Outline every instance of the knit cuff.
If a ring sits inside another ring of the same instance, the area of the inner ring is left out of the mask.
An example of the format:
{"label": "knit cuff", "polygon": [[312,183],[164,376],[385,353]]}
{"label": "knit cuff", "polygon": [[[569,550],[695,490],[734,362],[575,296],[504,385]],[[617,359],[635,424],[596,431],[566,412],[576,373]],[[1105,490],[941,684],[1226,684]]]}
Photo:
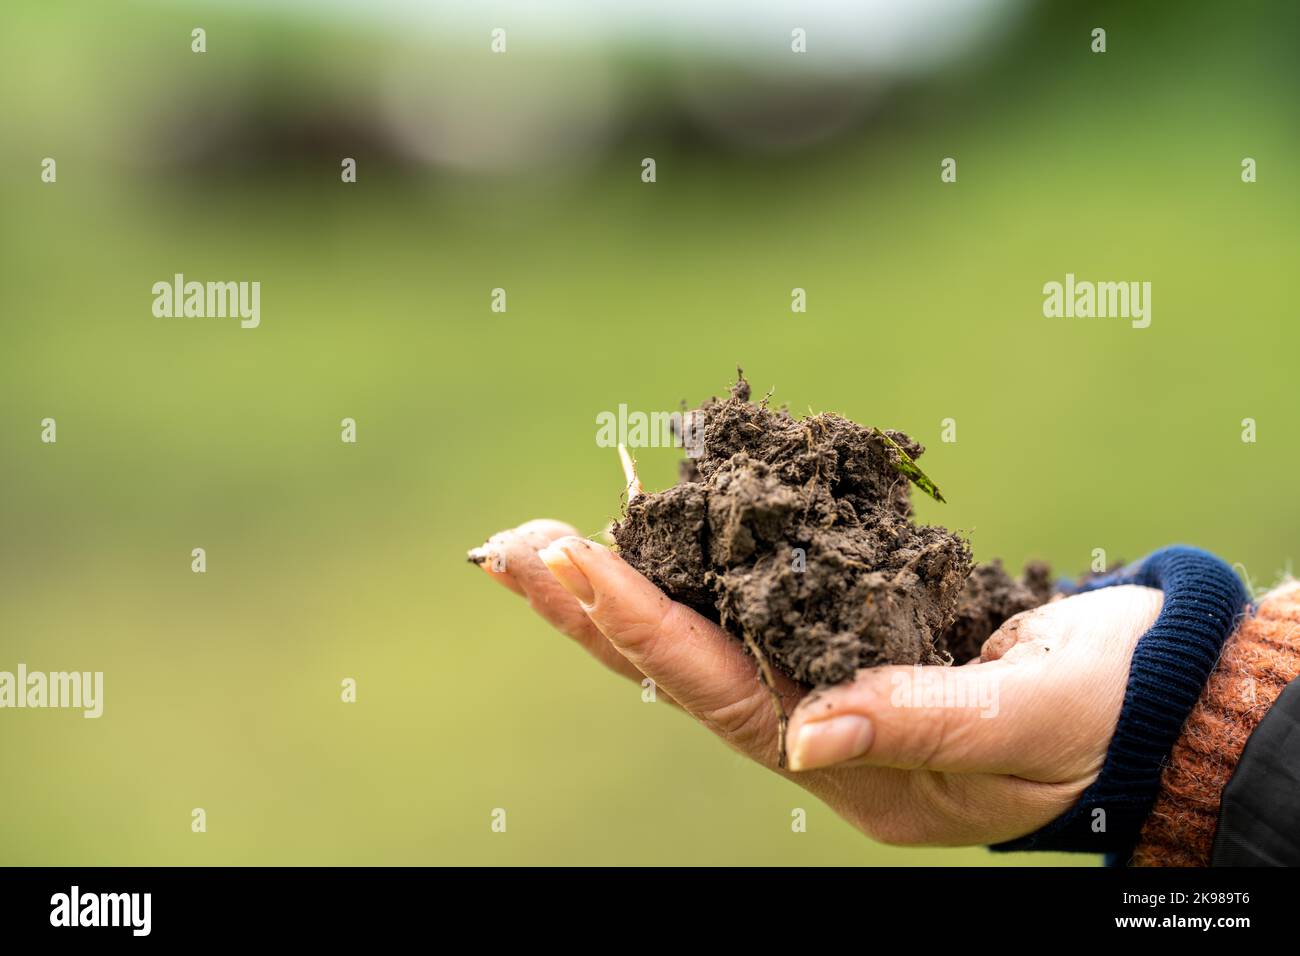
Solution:
{"label": "knit cuff", "polygon": [[1163,590],[1163,607],[1152,627],[1139,639],[1132,658],[1123,706],[1099,775],[1071,810],[1032,834],[991,847],[998,851],[1048,850],[1114,854],[1127,860],[1159,790],[1162,767],[1210,675],[1226,638],[1233,630],[1248,601],[1246,591],[1229,565],[1207,552],[1182,545],[1163,549],[1119,572],[1087,581],[1078,592],[1131,583]]}
{"label": "knit cuff", "polygon": [[1300,676],[1300,583],[1293,582],[1275,589],[1259,601],[1254,615],[1243,621],[1225,645],[1222,655],[1183,730],[1162,773],[1160,792],[1146,821],[1131,861],[1134,866],[1211,866],[1215,859],[1213,852],[1225,788],[1232,779],[1247,743],[1287,687]]}

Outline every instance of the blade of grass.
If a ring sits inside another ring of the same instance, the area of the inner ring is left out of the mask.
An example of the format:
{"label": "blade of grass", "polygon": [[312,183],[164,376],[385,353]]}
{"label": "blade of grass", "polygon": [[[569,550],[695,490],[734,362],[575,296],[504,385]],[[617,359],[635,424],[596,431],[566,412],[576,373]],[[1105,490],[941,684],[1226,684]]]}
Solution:
{"label": "blade of grass", "polygon": [[936,485],[920,468],[899,444],[878,428],[872,427],[872,434],[879,439],[894,453],[891,463],[898,472],[906,477],[923,491],[939,502],[946,503],[945,499]]}

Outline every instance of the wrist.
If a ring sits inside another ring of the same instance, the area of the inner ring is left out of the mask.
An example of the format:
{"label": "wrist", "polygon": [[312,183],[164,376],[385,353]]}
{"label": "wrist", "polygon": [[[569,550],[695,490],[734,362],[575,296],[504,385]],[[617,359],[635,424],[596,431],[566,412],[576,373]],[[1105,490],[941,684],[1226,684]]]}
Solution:
{"label": "wrist", "polygon": [[1098,776],[1069,811],[1034,833],[993,847],[998,850],[1058,850],[1109,854],[1124,861],[1130,856],[1160,790],[1162,769],[1217,662],[1224,642],[1235,627],[1247,602],[1246,592],[1234,572],[1223,561],[1199,549],[1176,545],[1156,552],[1124,570],[1086,583],[1080,590],[1088,591],[1120,584],[1140,584],[1164,591],[1164,604],[1154,625],[1140,638],[1132,656],[1121,710]]}
{"label": "wrist", "polygon": [[1292,582],[1266,595],[1253,616],[1243,621],[1226,643],[1222,655],[1172,749],[1152,811],[1143,826],[1131,863],[1140,866],[1208,866],[1219,821],[1222,796],[1250,737],[1287,685],[1300,675],[1300,583]]}

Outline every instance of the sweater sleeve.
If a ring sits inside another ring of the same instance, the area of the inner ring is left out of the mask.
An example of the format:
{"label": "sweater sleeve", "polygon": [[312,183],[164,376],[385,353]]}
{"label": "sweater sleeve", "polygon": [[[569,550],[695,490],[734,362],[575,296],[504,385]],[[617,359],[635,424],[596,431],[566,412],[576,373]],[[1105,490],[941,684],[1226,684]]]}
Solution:
{"label": "sweater sleeve", "polygon": [[1138,866],[1208,866],[1219,818],[1221,796],[1246,746],[1246,741],[1289,683],[1300,676],[1300,582],[1291,582],[1266,595],[1253,616],[1243,621],[1224,646],[1224,651],[1172,749],[1161,776],[1160,789],[1151,812],[1144,823],[1131,862]]}
{"label": "sweater sleeve", "polygon": [[1085,582],[1082,591],[1123,584],[1136,584],[1162,589],[1165,601],[1155,623],[1138,640],[1130,666],[1123,704],[1098,777],[1069,811],[1036,832],[992,847],[996,850],[1057,850],[1107,854],[1111,863],[1128,861],[1160,790],[1162,770],[1216,664],[1226,639],[1234,631],[1247,604],[1247,593],[1232,569],[1217,557],[1195,547],[1173,546],[1156,552],[1121,571]]}

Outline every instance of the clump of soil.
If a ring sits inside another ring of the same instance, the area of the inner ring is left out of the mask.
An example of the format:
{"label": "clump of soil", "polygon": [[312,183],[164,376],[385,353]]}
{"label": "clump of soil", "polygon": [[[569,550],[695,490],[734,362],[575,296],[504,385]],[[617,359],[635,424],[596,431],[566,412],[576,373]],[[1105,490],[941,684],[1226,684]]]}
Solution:
{"label": "clump of soil", "polygon": [[1045,602],[1050,594],[1047,566],[1035,563],[1018,582],[996,562],[974,566],[968,541],[946,528],[915,524],[910,499],[911,481],[943,499],[915,464],[924,447],[902,432],[867,428],[828,412],[801,419],[750,401],[750,388],[742,375],[726,399],[713,398],[683,418],[683,429],[692,435],[679,483],[661,492],[634,496],[612,534],[623,557],[669,595],[721,623],[744,641],[765,671],[769,664],[805,685],[837,683],[851,678],[857,669],[887,664],[947,664],[977,657],[983,642],[1008,617]]}

